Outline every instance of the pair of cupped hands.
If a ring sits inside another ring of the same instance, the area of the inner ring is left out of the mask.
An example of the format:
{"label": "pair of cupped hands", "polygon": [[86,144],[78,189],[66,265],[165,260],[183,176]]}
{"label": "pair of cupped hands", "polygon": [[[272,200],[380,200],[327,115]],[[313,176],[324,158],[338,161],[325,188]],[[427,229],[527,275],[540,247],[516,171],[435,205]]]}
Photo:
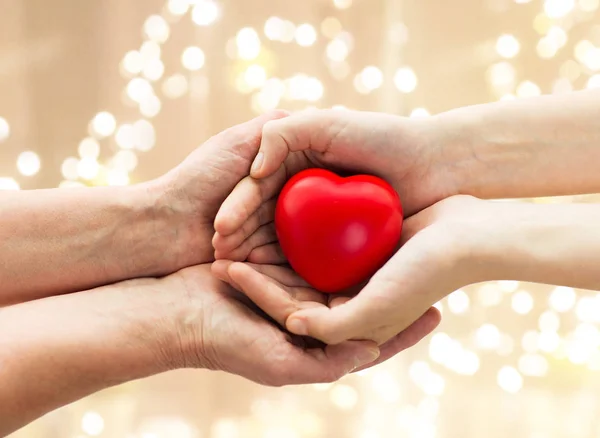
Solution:
{"label": "pair of cupped hands", "polygon": [[[252,342],[262,346],[259,350],[268,350],[273,362],[284,361],[286,375],[280,379],[256,378],[249,369],[230,369],[217,354],[209,366],[244,375],[266,384],[307,383],[311,381],[334,380],[347,373],[377,364],[414,345],[432,331],[440,323],[440,313],[433,305],[447,294],[473,281],[467,241],[472,238],[473,230],[469,225],[479,220],[478,216],[489,214],[478,206],[486,202],[467,196],[456,196],[459,184],[444,151],[447,132],[437,118],[411,119],[391,115],[341,110],[313,110],[292,114],[277,112],[265,116],[253,125],[261,125],[257,142],[245,142],[242,155],[249,159],[245,175],[215,213],[213,243],[215,261],[210,268],[213,275],[241,293],[246,303],[282,333],[276,336],[291,345],[281,346],[264,337],[260,331],[229,321],[231,332],[251,330],[244,335],[257,337]],[[274,214],[278,194],[291,176],[307,168],[323,168],[346,173],[365,173],[378,176],[389,182],[401,198],[405,215],[401,245],[396,253],[362,288],[338,294],[324,294],[312,288],[289,267],[278,243],[274,225]],[[330,372],[305,375],[316,362],[319,368],[330,367]],[[213,325],[226,324],[220,318],[214,318]]]}

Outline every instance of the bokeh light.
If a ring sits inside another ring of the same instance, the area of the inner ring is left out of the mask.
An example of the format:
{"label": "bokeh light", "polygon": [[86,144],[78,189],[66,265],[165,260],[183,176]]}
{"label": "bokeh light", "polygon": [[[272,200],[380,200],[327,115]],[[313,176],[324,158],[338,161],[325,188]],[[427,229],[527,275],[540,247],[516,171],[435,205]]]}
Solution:
{"label": "bokeh light", "polygon": [[215,1],[211,0],[199,0],[194,2],[195,4],[192,10],[192,20],[196,25],[201,26],[207,26],[212,24],[219,18],[220,10],[218,5]]}
{"label": "bokeh light", "polygon": [[10,126],[8,122],[5,118],[1,117],[0,118],[0,142],[7,140],[10,135]]}
{"label": "bokeh light", "polygon": [[40,169],[41,165],[40,156],[39,158],[38,154],[32,151],[25,151],[18,155],[17,164],[17,168],[22,175],[27,176],[32,176],[38,173]]}
{"label": "bokeh light", "polygon": [[412,68],[404,67],[397,70],[394,77],[394,82],[398,90],[404,93],[409,93],[414,91],[417,86],[418,81],[415,73]]}
{"label": "bokeh light", "polygon": [[496,44],[496,49],[499,55],[505,58],[513,58],[519,53],[520,49],[520,43],[515,36],[506,34],[499,37]]}
{"label": "bokeh light", "polygon": [[203,51],[198,47],[194,46],[190,46],[183,51],[181,59],[183,66],[187,69],[192,71],[196,71],[201,69],[204,65],[205,61],[205,56]]}

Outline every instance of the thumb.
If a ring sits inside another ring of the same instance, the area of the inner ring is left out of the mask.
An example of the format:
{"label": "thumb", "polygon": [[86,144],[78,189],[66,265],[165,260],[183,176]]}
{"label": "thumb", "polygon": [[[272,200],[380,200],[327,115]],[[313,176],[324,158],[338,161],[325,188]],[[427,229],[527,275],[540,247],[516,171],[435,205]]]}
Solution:
{"label": "thumb", "polygon": [[314,337],[328,344],[336,344],[346,340],[373,340],[379,342],[385,342],[417,320],[436,300],[432,301],[432,294],[422,292],[427,290],[427,284],[423,284],[415,273],[419,266],[418,257],[415,262],[414,252],[407,245],[402,248],[376,273],[356,296],[344,303],[331,308],[309,309],[298,310],[287,318],[286,326],[289,331],[295,334]]}
{"label": "thumb", "polygon": [[298,151],[311,150],[318,152],[325,152],[330,144],[326,127],[331,124],[331,117],[329,112],[322,110],[307,110],[288,117],[267,122],[263,128],[261,143],[259,151],[252,165],[250,176],[259,179],[268,177],[278,170],[285,160],[289,153]]}
{"label": "thumb", "polygon": [[211,137],[189,155],[182,164],[183,168],[187,168],[191,165],[195,171],[200,163],[202,167],[203,178],[213,184],[218,192],[225,190],[229,193],[237,183],[249,174],[250,166],[260,147],[263,127],[266,123],[289,115],[284,111],[272,111],[243,123],[233,126]]}
{"label": "thumb", "polygon": [[[247,160],[247,165],[246,172],[248,172],[250,163],[258,151],[261,140],[263,127],[269,122],[286,117],[290,114],[282,110],[275,110],[261,115],[243,123],[233,126],[213,136],[204,143],[200,148],[206,158],[212,155],[222,154],[224,150],[231,152],[235,155]],[[246,176],[241,174],[240,178]]]}
{"label": "thumb", "polygon": [[378,304],[377,300],[369,299],[367,290],[363,290],[360,294],[348,301],[333,308],[323,307],[302,309],[291,314],[286,321],[286,328],[292,333],[303,336],[310,336],[330,345],[335,345],[347,340],[374,340],[374,336],[382,321],[382,316],[385,316],[385,310]]}

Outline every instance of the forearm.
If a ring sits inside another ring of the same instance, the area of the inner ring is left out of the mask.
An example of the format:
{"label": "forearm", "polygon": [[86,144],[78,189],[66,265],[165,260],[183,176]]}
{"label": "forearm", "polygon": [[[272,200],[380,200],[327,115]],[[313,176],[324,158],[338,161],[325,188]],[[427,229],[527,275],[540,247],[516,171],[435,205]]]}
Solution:
{"label": "forearm", "polygon": [[143,185],[119,188],[61,189],[14,192],[0,192],[0,304],[14,303],[56,294],[84,289],[132,278],[167,274],[171,265],[177,270],[175,249],[177,230],[169,211],[156,192]]}
{"label": "forearm", "polygon": [[449,171],[456,176],[458,192],[484,198],[508,198],[554,196],[600,192],[600,105],[600,90],[593,89],[569,94],[499,102],[468,107],[441,114],[437,118],[441,138],[440,143],[441,159],[450,165]]}
{"label": "forearm", "polygon": [[600,290],[600,205],[590,204],[550,204],[538,205],[526,203],[500,203],[494,206],[493,216],[488,225],[482,225],[486,231],[473,240],[473,254],[487,270],[484,276],[486,280],[513,280],[567,286],[585,289]]}
{"label": "forearm", "polygon": [[172,319],[164,315],[174,314],[170,309],[177,309],[182,297],[164,284],[164,280],[145,279],[126,282],[89,291],[38,300],[0,309],[0,436],[4,436],[50,411],[108,387],[168,370],[173,365],[168,349],[176,342],[170,338]]}

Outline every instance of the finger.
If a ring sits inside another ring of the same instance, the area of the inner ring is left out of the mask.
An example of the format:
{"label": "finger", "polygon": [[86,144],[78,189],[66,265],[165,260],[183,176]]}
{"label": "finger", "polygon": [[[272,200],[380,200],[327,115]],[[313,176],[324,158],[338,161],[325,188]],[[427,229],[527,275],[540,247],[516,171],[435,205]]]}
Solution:
{"label": "finger", "polygon": [[294,299],[282,285],[244,263],[234,263],[228,267],[228,273],[231,279],[240,286],[242,292],[252,300],[255,304],[276,321],[283,326],[288,316],[297,310],[324,305],[317,302],[311,301],[302,302]]}
{"label": "finger", "polygon": [[[276,376],[274,384],[278,386],[294,384],[325,383],[337,381],[357,368],[374,361],[379,355],[379,350],[374,343],[367,341],[353,341],[334,346],[328,346],[324,349],[313,349],[303,350],[289,344],[289,353],[280,355],[283,359],[272,361],[269,372],[270,376]],[[270,377],[271,382],[274,377]]]}
{"label": "finger", "polygon": [[254,248],[269,244],[277,241],[277,237],[274,223],[270,223],[260,227],[258,230],[249,237],[239,246],[232,251],[228,252],[223,252],[219,250],[215,250],[215,259],[228,259],[234,261],[245,261]]}
{"label": "finger", "polygon": [[258,210],[261,205],[275,196],[285,184],[287,178],[285,169],[282,165],[279,170],[267,178],[258,180],[251,177],[247,177],[240,181],[221,206],[216,216],[214,224],[215,230],[222,235],[226,236],[234,233]]}
{"label": "finger", "polygon": [[437,278],[424,277],[418,258],[413,257],[415,253],[420,254],[421,248],[413,248],[410,243],[415,240],[409,242],[392,257],[370,280],[362,291],[352,299],[332,309],[308,309],[293,315],[286,323],[287,329],[294,334],[314,337],[328,344],[333,344],[350,339],[370,339],[383,343],[406,328],[426,312],[429,307],[439,300],[438,296],[443,292]]}
{"label": "finger", "polygon": [[399,247],[403,246],[418,233],[424,230],[432,221],[435,212],[433,208],[430,207],[407,218],[403,221],[401,237],[399,243]]}
{"label": "finger", "polygon": [[263,126],[263,130],[260,149],[252,165],[250,176],[257,178],[264,178],[276,172],[285,161],[289,153],[309,149],[324,153],[331,142],[327,141],[316,142],[312,141],[313,134],[322,132],[325,125],[329,125],[330,121],[325,115],[329,113],[319,111],[306,111],[292,115],[287,122],[283,119],[270,121]]}
{"label": "finger", "polygon": [[[331,308],[308,309],[294,313],[286,322],[287,329],[292,333],[303,336],[310,336],[318,339],[328,344],[336,344],[346,340],[355,339],[373,339],[382,327],[390,317],[390,312],[397,312],[397,310],[388,304],[388,300],[378,299],[374,297],[370,297],[363,291],[350,300],[342,301]],[[385,296],[386,292],[382,292],[380,296]],[[391,295],[391,292],[386,294]]]}
{"label": "finger", "polygon": [[224,282],[227,283],[238,291],[243,292],[240,287],[240,286],[235,283],[229,274],[228,270],[230,265],[235,262],[227,260],[217,260],[211,264],[211,272],[215,277]]}
{"label": "finger", "polygon": [[261,246],[252,250],[248,256],[247,259],[249,262],[259,264],[266,264],[279,265],[287,263],[287,259],[282,251],[281,246],[277,243],[274,243]]}
{"label": "finger", "polygon": [[[255,303],[245,294],[243,290],[230,276],[228,270],[231,265],[236,262],[225,260],[215,261],[211,266],[211,271],[214,276],[220,280],[228,284],[236,290],[238,294],[232,294],[232,297],[241,302],[255,313],[271,323],[275,325],[282,326]],[[285,335],[291,340],[290,341],[294,340],[309,339],[296,336]]]}
{"label": "finger", "polygon": [[355,370],[357,372],[384,362],[404,350],[410,348],[415,345],[432,332],[439,324],[441,320],[441,314],[437,308],[431,307],[430,309],[406,329],[395,336],[384,344],[380,346],[380,356],[375,361]]}
{"label": "finger", "polygon": [[233,262],[226,260],[217,260],[211,264],[211,273],[217,278],[225,282],[228,275],[228,268]]}
{"label": "finger", "polygon": [[258,209],[242,224],[243,225],[231,234],[226,236],[219,233],[215,233],[212,243],[215,249],[225,253],[233,250],[238,247],[241,243],[254,233],[258,228],[274,220],[276,203],[276,199],[272,199],[260,205]]}
{"label": "finger", "polygon": [[329,344],[336,344],[346,340],[361,340],[365,339],[374,340],[381,344],[388,340],[397,333],[405,329],[422,315],[430,305],[429,300],[412,302],[408,298],[405,305],[389,304],[385,299],[377,300],[360,299],[360,295],[332,308],[313,308],[297,311],[286,320],[285,326],[291,333],[302,336],[310,336]]}
{"label": "finger", "polygon": [[248,266],[285,286],[293,288],[310,288],[311,286],[296,273],[296,272],[289,268],[281,266],[264,264],[244,263]]}
{"label": "finger", "polygon": [[329,300],[329,307],[332,308],[342,305],[348,302],[353,297],[343,296],[331,296]]}
{"label": "finger", "polygon": [[320,304],[327,305],[327,296],[313,288],[294,271],[291,269],[280,266],[255,264],[251,263],[244,263],[256,271],[275,281],[285,287],[286,292],[295,300],[301,302],[315,302]]}
{"label": "finger", "polygon": [[250,169],[250,162],[256,155],[258,151],[262,134],[262,130],[266,122],[289,116],[289,112],[281,110],[276,110],[264,114],[245,122],[231,127],[211,137],[204,143],[200,149],[205,156],[209,156],[213,154],[220,154],[225,146],[234,156],[242,157],[248,173]]}

